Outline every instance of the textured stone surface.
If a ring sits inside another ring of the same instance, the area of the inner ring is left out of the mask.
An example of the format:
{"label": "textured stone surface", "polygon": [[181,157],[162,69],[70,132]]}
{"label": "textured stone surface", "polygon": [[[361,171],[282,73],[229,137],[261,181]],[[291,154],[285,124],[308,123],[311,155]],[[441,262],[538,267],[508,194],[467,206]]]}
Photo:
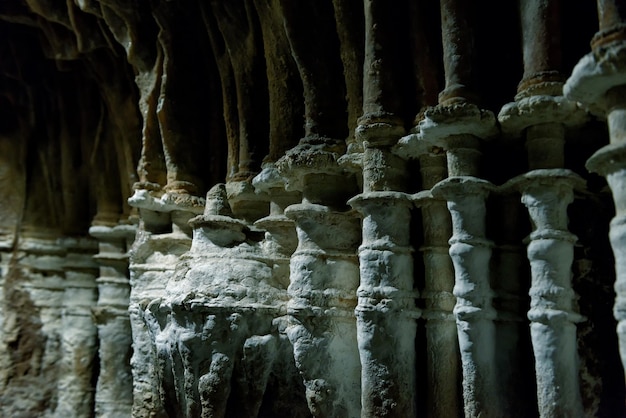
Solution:
{"label": "textured stone surface", "polygon": [[626,118],[624,55],[626,36],[623,1],[569,2],[550,0],[491,1],[480,5],[458,0],[426,2],[367,0],[185,0],[128,2],[122,0],[0,1],[0,415],[14,417],[430,417],[623,416],[626,392],[620,352],[626,353],[624,210]]}

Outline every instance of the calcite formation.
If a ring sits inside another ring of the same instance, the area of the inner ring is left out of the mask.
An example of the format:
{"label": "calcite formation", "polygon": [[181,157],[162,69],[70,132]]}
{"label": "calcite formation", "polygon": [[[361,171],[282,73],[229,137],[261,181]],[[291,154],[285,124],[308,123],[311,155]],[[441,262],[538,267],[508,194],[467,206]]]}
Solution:
{"label": "calcite formation", "polygon": [[0,9],[0,417],[195,417],[588,417],[626,416],[626,2],[622,0],[587,2],[524,0],[513,2],[338,0],[74,0],[3,0]]}

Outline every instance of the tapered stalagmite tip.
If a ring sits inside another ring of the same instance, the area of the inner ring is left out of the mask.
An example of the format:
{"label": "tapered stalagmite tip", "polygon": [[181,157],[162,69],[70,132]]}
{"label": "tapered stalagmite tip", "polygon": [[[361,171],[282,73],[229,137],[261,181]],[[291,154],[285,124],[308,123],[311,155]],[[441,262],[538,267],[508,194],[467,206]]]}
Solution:
{"label": "tapered stalagmite tip", "polygon": [[226,188],[225,184],[222,183],[214,185],[207,193],[206,198],[206,204],[204,212],[204,215],[213,215],[232,216],[232,211],[228,201]]}

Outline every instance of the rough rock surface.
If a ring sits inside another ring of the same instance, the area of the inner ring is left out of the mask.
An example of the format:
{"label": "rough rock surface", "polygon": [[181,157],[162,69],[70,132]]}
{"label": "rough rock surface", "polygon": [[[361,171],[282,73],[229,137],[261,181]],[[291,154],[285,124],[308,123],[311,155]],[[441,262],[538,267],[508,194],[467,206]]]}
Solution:
{"label": "rough rock surface", "polygon": [[480,4],[459,0],[422,1],[344,0],[67,0],[0,0],[0,416],[15,417],[428,417],[626,416],[624,366],[626,362],[626,20],[624,1],[570,2],[552,0],[488,1]]}

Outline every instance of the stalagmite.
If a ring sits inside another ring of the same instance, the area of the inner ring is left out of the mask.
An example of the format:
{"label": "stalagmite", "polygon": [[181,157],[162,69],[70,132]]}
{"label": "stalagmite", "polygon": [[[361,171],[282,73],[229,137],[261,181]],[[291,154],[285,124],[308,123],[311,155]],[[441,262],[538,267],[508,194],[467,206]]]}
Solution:
{"label": "stalagmite", "polygon": [[431,417],[443,417],[449,414],[460,414],[462,409],[461,404],[462,400],[458,388],[457,380],[460,375],[459,352],[457,329],[453,312],[456,300],[452,293],[455,278],[454,269],[448,250],[448,239],[451,235],[451,221],[445,200],[434,198],[430,189],[439,182],[445,179],[447,175],[445,154],[441,153],[425,153],[419,156],[423,191],[414,195],[412,199],[417,207],[421,208],[422,220],[424,227],[424,243],[421,248],[424,265],[425,284],[422,296],[426,301],[423,316],[426,320],[426,332],[428,361],[427,365],[428,377],[428,410]]}
{"label": "stalagmite", "polygon": [[[413,270],[412,249],[409,244],[410,232],[409,228],[411,201],[404,191],[406,186],[405,161],[391,153],[391,147],[404,132],[399,112],[401,108],[398,86],[394,84],[393,71],[397,67],[398,55],[395,50],[394,9],[389,9],[380,0],[367,0],[365,4],[365,25],[366,29],[364,75],[363,114],[356,129],[356,140],[363,144],[362,164],[363,172],[363,192],[347,202],[363,214],[362,229],[363,241],[359,248],[360,284],[357,290],[358,302],[355,311],[357,322],[357,337],[361,366],[361,417],[397,417],[414,415],[416,406],[415,371],[415,344],[416,320],[420,314],[415,305],[415,294],[413,290]],[[395,341],[392,346],[380,346],[377,341]]]}
{"label": "stalagmite", "polygon": [[61,324],[60,328],[62,357],[60,366],[62,373],[58,383],[59,401],[54,413],[57,418],[75,415],[84,417],[92,413],[94,400],[93,373],[97,350],[97,328],[93,320],[91,309],[97,298],[96,280],[97,272],[97,265],[92,257],[97,250],[97,242],[93,240],[64,239],[61,243],[65,250],[64,268],[66,273],[63,294]]}
{"label": "stalagmite", "polygon": [[150,418],[287,417],[299,418],[624,416],[626,387],[619,351],[626,353],[626,131],[626,1],[571,2],[544,0],[505,2],[342,0],[74,0],[0,0],[0,417]]}
{"label": "stalagmite", "polygon": [[606,114],[610,139],[610,143],[596,151],[588,160],[586,166],[589,171],[605,176],[612,191],[615,204],[615,216],[611,222],[609,235],[615,258],[615,268],[616,272],[614,316],[617,321],[617,330],[622,367],[626,370],[626,197],[624,193],[626,181],[626,120],[624,116],[626,108],[626,100],[624,95],[626,83],[626,37],[624,30],[626,20],[624,2],[619,0],[598,1],[599,31],[592,40],[592,52],[582,58],[575,67],[563,90],[565,96]]}
{"label": "stalagmite", "polygon": [[[356,289],[358,285],[358,267],[354,253],[359,241],[358,220],[353,214],[335,209],[342,201],[327,193],[330,185],[342,187],[340,169],[333,161],[339,156],[323,144],[309,148],[303,144],[289,151],[278,163],[280,170],[287,179],[291,188],[301,188],[303,195],[302,203],[286,207],[285,215],[295,221],[299,245],[291,257],[288,312],[288,323],[284,331],[293,345],[295,360],[304,381],[309,408],[314,416],[325,417],[360,417],[360,365],[358,359],[356,326],[353,311],[356,304]],[[338,195],[344,195],[339,188]]]}
{"label": "stalagmite", "polygon": [[156,211],[164,206],[144,189],[137,189],[129,201],[130,205],[139,209],[141,220],[135,240],[130,250],[129,266],[131,287],[129,305],[129,313],[133,343],[133,353],[131,359],[133,378],[133,416],[146,417],[156,414],[158,416],[165,416],[161,396],[153,382],[157,378],[156,361],[148,328],[144,319],[145,310],[149,303],[162,296],[169,278],[176,267],[176,260],[184,253],[188,251],[191,245],[191,238],[181,229],[169,233],[165,231],[172,230],[171,212]]}
{"label": "stalagmite", "polygon": [[495,329],[493,321],[496,315],[492,305],[493,292],[490,286],[489,267],[492,243],[485,238],[486,198],[495,187],[487,181],[478,178],[480,153],[479,148],[481,138],[488,138],[496,133],[495,119],[492,113],[481,109],[473,103],[476,99],[474,88],[472,33],[469,29],[470,10],[461,2],[453,0],[441,1],[442,35],[446,84],[439,96],[439,105],[426,111],[419,127],[421,137],[430,144],[443,146],[446,151],[449,178],[436,184],[431,190],[434,197],[446,199],[452,219],[452,234],[449,251],[455,268],[455,286],[453,292],[457,299],[454,313],[456,318],[463,374],[463,393],[466,416],[502,416],[502,397],[495,364]]}
{"label": "stalagmite", "polygon": [[[362,416],[402,416],[407,413],[414,414],[415,406],[415,320],[420,315],[415,305],[415,294],[413,290],[412,255],[407,226],[410,221],[410,210],[411,202],[408,195],[400,192],[386,191],[370,191],[352,198],[349,203],[363,214],[363,241],[359,248],[361,282],[357,291],[359,302],[356,308],[358,345],[361,359]],[[380,346],[375,343],[382,340],[395,341],[391,346]]]}
{"label": "stalagmite", "polygon": [[537,169],[510,181],[506,187],[517,187],[522,193],[522,201],[527,207],[534,225],[527,251],[532,273],[531,304],[528,317],[531,322],[531,334],[534,350],[539,414],[546,417],[559,416],[583,416],[578,379],[578,362],[576,346],[576,323],[582,319],[573,307],[574,293],[571,287],[571,269],[573,257],[573,247],[576,237],[567,230],[567,207],[573,199],[573,188],[584,188],[584,182],[567,170],[545,170]]}
{"label": "stalagmite", "polygon": [[273,278],[287,287],[289,283],[289,261],[297,245],[297,239],[294,221],[283,214],[285,208],[292,204],[297,203],[301,198],[300,193],[285,191],[285,182],[273,163],[268,163],[257,176],[253,179],[252,183],[257,191],[264,192],[270,197],[270,211],[269,215],[255,221],[254,226],[266,231],[264,240],[260,244],[264,253],[273,260]]}
{"label": "stalagmite", "polygon": [[[175,275],[170,279],[162,296],[152,301],[145,312],[145,320],[149,328],[157,359],[156,367],[161,393],[167,403],[185,417],[218,417],[232,415],[257,416],[273,366],[286,360],[275,358],[281,344],[272,320],[284,311],[287,298],[285,278],[279,276],[273,268],[275,260],[264,254],[259,244],[249,237],[251,232],[244,221],[232,217],[232,212],[228,203],[225,185],[219,184],[208,192],[205,212],[189,221],[194,230],[194,238],[190,251],[180,258],[186,262],[177,268]],[[247,402],[229,407],[228,399],[234,391],[234,396],[245,398]]]}
{"label": "stalagmite", "polygon": [[137,226],[126,224],[111,225],[93,224],[89,230],[90,235],[99,240],[99,253],[94,257],[100,265],[100,275],[96,280],[98,284],[98,301],[96,306],[92,308],[98,329],[100,366],[95,398],[95,415],[100,417],[130,415],[132,408],[132,375],[130,364],[132,338],[128,311],[130,291],[128,272],[128,249],[134,240]]}
{"label": "stalagmite", "polygon": [[569,170],[564,170],[564,153],[565,127],[582,126],[587,118],[584,112],[574,103],[561,96],[562,84],[560,46],[560,6],[559,1],[542,1],[528,0],[520,3],[523,32],[524,76],[518,87],[516,102],[505,105],[498,115],[503,131],[510,134],[525,133],[530,172],[510,180],[503,188],[515,188],[522,193],[522,201],[527,207],[534,226],[527,252],[531,267],[532,283],[530,291],[531,300],[528,317],[531,322],[531,334],[534,351],[539,415],[543,417],[564,416],[581,416],[583,412],[578,380],[578,362],[576,346],[576,323],[581,319],[573,307],[574,294],[571,284],[571,270],[573,258],[573,248],[576,237],[567,230],[567,206],[573,199],[573,188],[584,188],[584,181]]}

